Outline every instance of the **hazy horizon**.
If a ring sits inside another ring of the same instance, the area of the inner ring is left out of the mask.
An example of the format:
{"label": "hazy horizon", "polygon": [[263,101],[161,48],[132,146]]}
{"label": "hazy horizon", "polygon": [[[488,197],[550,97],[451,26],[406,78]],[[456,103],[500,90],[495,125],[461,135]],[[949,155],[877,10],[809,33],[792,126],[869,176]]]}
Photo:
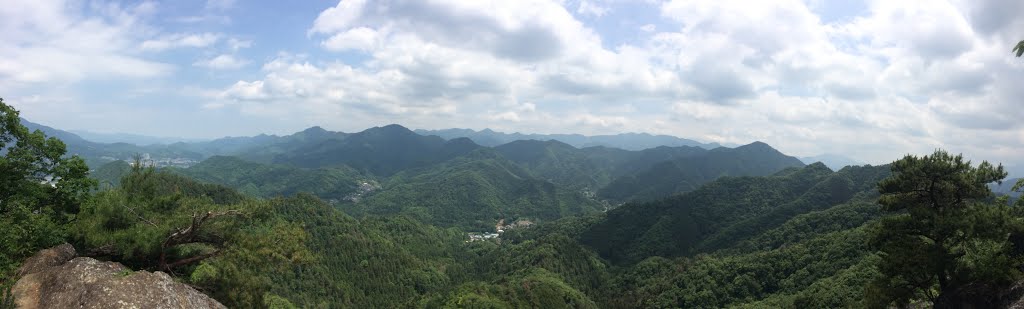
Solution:
{"label": "hazy horizon", "polygon": [[836,153],[867,162],[889,162],[907,154],[926,154],[939,147],[972,158],[1020,166],[1019,154],[1024,152],[1024,113],[1016,104],[1024,94],[1016,82],[1024,78],[1024,62],[1010,53],[1024,22],[1010,13],[1024,9],[1022,1],[955,1],[894,3],[883,1],[575,1],[440,1],[420,2],[312,1],[297,3],[260,3],[225,0],[135,3],[58,1],[10,2],[0,12],[7,45],[0,55],[0,95],[28,120],[70,131],[113,132],[194,139],[291,133],[316,125],[332,131],[353,132],[390,123],[421,129],[472,128],[508,132],[600,135],[632,132],[669,135],[708,143],[735,144],[763,141],[786,153],[801,156]]}

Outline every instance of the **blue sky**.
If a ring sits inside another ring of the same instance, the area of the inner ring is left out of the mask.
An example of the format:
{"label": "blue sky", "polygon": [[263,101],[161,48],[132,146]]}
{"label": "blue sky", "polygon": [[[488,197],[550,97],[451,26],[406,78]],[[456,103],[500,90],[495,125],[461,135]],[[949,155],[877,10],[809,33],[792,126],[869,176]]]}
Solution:
{"label": "blue sky", "polygon": [[629,132],[668,134],[710,142],[744,144],[760,139],[793,156],[836,152],[871,163],[887,162],[907,153],[923,154],[939,148],[1014,165],[1024,151],[1024,110],[1019,107],[1024,94],[1024,59],[1013,58],[1009,49],[1024,36],[1024,2],[1007,0],[894,1],[812,0],[747,1],[709,0],[631,1],[610,0],[236,1],[226,0],[153,2],[13,0],[0,7],[0,36],[7,45],[0,51],[0,95],[31,120],[63,129],[200,138],[294,132],[313,125],[349,132],[394,122],[413,128],[490,128],[506,132],[603,134]]}

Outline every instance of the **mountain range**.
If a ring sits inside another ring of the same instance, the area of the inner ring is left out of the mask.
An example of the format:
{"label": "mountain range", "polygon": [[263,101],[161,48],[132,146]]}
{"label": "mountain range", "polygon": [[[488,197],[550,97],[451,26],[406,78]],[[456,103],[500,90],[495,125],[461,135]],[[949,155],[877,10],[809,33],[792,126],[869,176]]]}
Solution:
{"label": "mountain range", "polygon": [[839,170],[847,166],[857,166],[866,164],[842,155],[829,153],[819,155],[806,157],[800,157],[799,159],[806,164],[812,164],[817,162],[821,162],[833,170]]}
{"label": "mountain range", "polygon": [[[418,134],[400,125],[389,125],[352,133],[332,132],[316,126],[290,135],[223,138],[209,141],[142,146],[123,143],[97,143],[63,131],[31,123],[27,124],[65,140],[70,152],[86,156],[102,186],[82,208],[72,234],[97,239],[141,236],[136,241],[84,243],[83,252],[96,252],[111,260],[136,258],[132,250],[168,233],[154,229],[170,217],[154,210],[176,215],[172,219],[196,224],[195,206],[213,203],[212,210],[246,208],[252,212],[241,219],[274,223],[266,226],[239,225],[245,232],[233,237],[231,252],[178,271],[176,279],[201,288],[220,301],[238,307],[253,307],[260,298],[303,307],[656,308],[841,308],[862,306],[876,294],[864,288],[882,275],[878,262],[883,258],[870,243],[881,224],[900,215],[886,216],[879,206],[879,182],[891,176],[891,166],[846,165],[825,156],[807,164],[760,141],[732,148],[683,145],[628,149],[599,145],[577,145],[556,139],[522,139],[491,146],[470,138]],[[135,151],[157,156],[196,158],[191,165],[138,169],[121,159]],[[989,186],[994,192],[1009,193],[1013,180]],[[280,255],[271,249],[294,246],[301,254]],[[263,251],[276,261],[258,271],[250,270],[265,259]],[[256,297],[238,297],[238,290],[259,290]],[[144,258],[129,265],[146,268]],[[212,233],[207,240],[220,240]]]}
{"label": "mountain range", "polygon": [[[640,150],[627,150],[602,146],[580,148],[558,141],[519,140],[492,147],[482,146],[467,138],[444,139],[433,135],[421,135],[399,125],[389,125],[352,133],[331,132],[315,127],[287,136],[262,135],[244,138],[227,138],[204,142],[163,145],[157,149],[172,149],[209,157],[190,167],[176,167],[169,170],[198,180],[229,186],[249,195],[265,197],[288,196],[308,191],[355,216],[404,214],[435,225],[482,229],[501,219],[550,221],[567,216],[600,212],[623,202],[655,199],[693,190],[722,176],[748,176],[767,175],[789,167],[802,167],[803,163],[760,142],[733,148],[719,147],[711,150],[694,146],[661,146]],[[124,163],[114,162],[96,169],[96,176],[106,183],[116,184],[126,168]],[[98,149],[112,144],[68,143],[71,150],[84,144]],[[140,146],[137,151],[152,149]]]}
{"label": "mountain range", "polygon": [[716,143],[702,143],[697,141],[665,135],[653,135],[645,133],[627,133],[612,135],[602,135],[588,136],[577,134],[538,134],[506,133],[498,132],[488,129],[478,131],[470,129],[456,129],[428,130],[418,129],[414,131],[423,135],[436,135],[446,139],[450,139],[462,137],[468,138],[481,145],[493,147],[515,141],[526,140],[536,140],[540,141],[555,140],[580,148],[599,146],[603,146],[628,150],[640,150],[662,146],[676,147],[681,146],[691,146],[711,149],[723,146]]}

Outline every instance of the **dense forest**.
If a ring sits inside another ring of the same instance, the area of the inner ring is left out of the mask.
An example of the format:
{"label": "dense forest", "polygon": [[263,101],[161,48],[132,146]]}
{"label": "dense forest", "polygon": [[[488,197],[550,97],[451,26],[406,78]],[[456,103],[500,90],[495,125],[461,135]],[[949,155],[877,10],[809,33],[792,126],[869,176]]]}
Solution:
{"label": "dense forest", "polygon": [[1023,277],[1024,201],[1007,194],[1021,191],[1024,181],[1008,185],[1003,166],[973,162],[941,150],[925,156],[909,155],[882,166],[849,166],[834,171],[820,162],[807,165],[760,142],[733,148],[696,144],[627,149],[607,147],[614,139],[596,139],[575,145],[553,140],[521,140],[493,145],[466,138],[422,135],[395,124],[351,134],[313,128],[288,136],[262,136],[160,146],[202,162],[188,167],[157,167],[140,155],[131,160],[102,160],[95,156],[150,149],[90,142],[54,128],[24,126],[16,110],[0,101],[0,258],[0,285],[9,289],[21,261],[41,249],[68,242],[88,256],[121,263],[135,269],[163,271],[234,308],[880,308],[932,305],[937,308],[1001,307],[1021,296],[1010,288]]}

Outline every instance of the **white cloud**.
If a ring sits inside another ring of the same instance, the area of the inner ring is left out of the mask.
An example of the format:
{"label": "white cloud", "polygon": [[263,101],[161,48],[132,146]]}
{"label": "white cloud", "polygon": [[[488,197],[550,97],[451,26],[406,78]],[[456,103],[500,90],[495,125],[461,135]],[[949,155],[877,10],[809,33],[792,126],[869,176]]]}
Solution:
{"label": "white cloud", "polygon": [[252,40],[244,40],[236,38],[229,38],[227,41],[227,45],[231,50],[236,51],[240,49],[247,48],[251,47],[253,42]]}
{"label": "white cloud", "polygon": [[364,27],[357,27],[335,35],[326,40],[321,44],[327,49],[335,51],[352,50],[370,51],[374,49],[378,43],[378,34],[376,30]]}
{"label": "white cloud", "polygon": [[152,29],[143,22],[154,10],[154,4],[146,2],[134,6],[124,7],[114,4],[93,3],[90,7],[74,2],[68,3],[61,1],[14,1],[0,6],[0,31],[4,38],[4,48],[0,48],[0,89],[8,93],[29,85],[52,83],[56,85],[85,78],[100,79],[115,77],[143,78],[164,75],[173,71],[173,67],[167,64],[146,59],[135,52],[138,40],[148,34]]}
{"label": "white cloud", "polygon": [[662,19],[638,27],[647,34],[628,43],[607,44],[606,37],[572,15],[612,18],[606,2],[522,1],[343,1],[321,13],[306,34],[328,51],[365,53],[365,61],[349,63],[284,55],[264,63],[262,75],[244,79],[219,92],[210,106],[232,107],[249,114],[277,114],[307,121],[345,119],[352,130],[392,121],[416,127],[489,127],[508,131],[606,133],[641,131],[740,144],[760,139],[796,156],[838,151],[874,163],[882,163],[906,153],[923,153],[942,146],[995,160],[1018,160],[1011,154],[1024,152],[1024,130],[1018,119],[1024,119],[1024,111],[1014,106],[1024,92],[1016,83],[1024,78],[1024,62],[1008,54],[1022,21],[1003,14],[997,1],[911,2],[869,1],[864,15],[831,20],[818,15],[802,1],[677,0],[654,4]]}
{"label": "white cloud", "polygon": [[212,58],[198,61],[193,64],[195,66],[221,70],[236,69],[242,68],[250,62],[246,60],[237,58],[235,56],[228,54],[222,54]]}
{"label": "white cloud", "polygon": [[603,16],[609,12],[608,8],[586,0],[582,0],[579,4],[576,11],[578,13],[585,16],[595,17],[598,18]]}
{"label": "white cloud", "polygon": [[158,38],[143,41],[140,45],[141,49],[151,51],[160,51],[175,48],[200,48],[212,46],[221,39],[221,35],[213,33],[178,33],[163,36]]}

